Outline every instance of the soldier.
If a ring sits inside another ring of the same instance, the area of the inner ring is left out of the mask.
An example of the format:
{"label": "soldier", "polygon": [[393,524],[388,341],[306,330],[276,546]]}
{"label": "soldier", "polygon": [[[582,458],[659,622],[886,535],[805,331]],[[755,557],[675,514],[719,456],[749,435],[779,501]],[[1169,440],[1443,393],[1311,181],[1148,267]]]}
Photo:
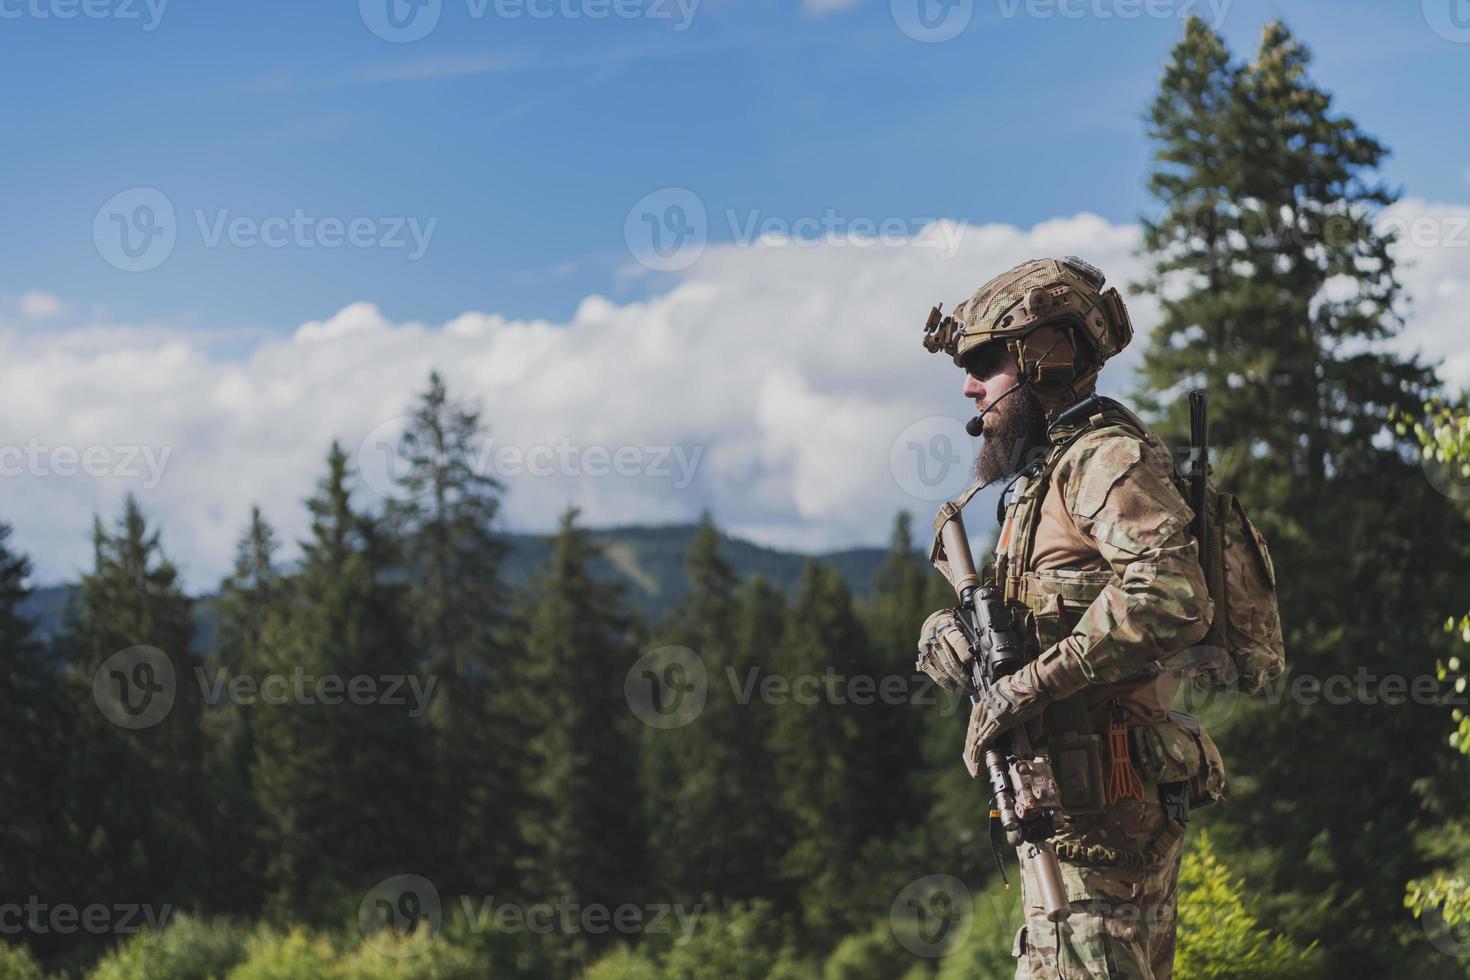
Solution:
{"label": "soldier", "polygon": [[[963,757],[973,776],[981,773],[984,750],[997,735],[1024,723],[1034,745],[1049,752],[1065,806],[1053,842],[1071,912],[1062,922],[1049,922],[1040,904],[1033,868],[1022,852],[1022,893],[1026,919],[1014,942],[1018,978],[1122,978],[1164,980],[1172,976],[1178,877],[1187,812],[1220,798],[1225,778],[1217,751],[1194,719],[1169,709],[1181,677],[1156,663],[1200,643],[1211,624],[1212,605],[1190,526],[1192,512],[1177,484],[1170,451],[1134,414],[1094,392],[1098,371],[1132,336],[1123,301],[1094,267],[1072,257],[1029,261],[989,281],[948,317],[931,314],[924,345],[948,353],[966,372],[963,394],[974,401],[985,440],[976,461],[977,486],[1008,479],[995,562],[984,574],[1021,613],[1038,655],[1017,672],[1001,679],[972,711]],[[940,610],[925,623],[919,644],[921,668],[945,685],[970,690],[970,650],[951,610]]]}

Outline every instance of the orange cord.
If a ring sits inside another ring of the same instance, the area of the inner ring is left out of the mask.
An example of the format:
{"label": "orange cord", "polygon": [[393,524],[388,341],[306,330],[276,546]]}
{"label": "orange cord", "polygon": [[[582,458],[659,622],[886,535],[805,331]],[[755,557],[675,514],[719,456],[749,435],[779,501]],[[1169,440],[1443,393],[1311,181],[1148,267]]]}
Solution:
{"label": "orange cord", "polygon": [[1116,698],[1112,702],[1111,720],[1108,732],[1109,755],[1111,760],[1108,793],[1108,804],[1112,805],[1126,798],[1144,801],[1144,787],[1131,762],[1126,715]]}

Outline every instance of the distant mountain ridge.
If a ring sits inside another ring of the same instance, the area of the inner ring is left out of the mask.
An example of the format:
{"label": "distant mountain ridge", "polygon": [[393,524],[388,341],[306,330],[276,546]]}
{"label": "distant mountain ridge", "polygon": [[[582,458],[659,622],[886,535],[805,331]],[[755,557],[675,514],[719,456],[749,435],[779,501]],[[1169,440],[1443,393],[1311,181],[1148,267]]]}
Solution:
{"label": "distant mountain ridge", "polygon": [[[622,585],[625,602],[649,621],[661,619],[687,593],[686,558],[697,524],[648,526],[638,525],[588,530],[603,552],[592,566],[596,577]],[[867,597],[875,573],[885,557],[885,549],[873,547],[807,554],[764,547],[737,537],[722,534],[721,553],[742,579],[758,574],[789,593],[798,583],[803,566],[812,559],[834,566],[855,596]],[[550,555],[552,535],[510,533],[503,536],[509,547],[505,568],[507,582],[515,589],[530,583],[537,569]],[[42,638],[55,633],[61,626],[67,604],[77,587],[72,584],[37,587],[20,608],[36,625]],[[196,648],[207,649],[215,621],[212,595],[202,595],[195,604]]]}

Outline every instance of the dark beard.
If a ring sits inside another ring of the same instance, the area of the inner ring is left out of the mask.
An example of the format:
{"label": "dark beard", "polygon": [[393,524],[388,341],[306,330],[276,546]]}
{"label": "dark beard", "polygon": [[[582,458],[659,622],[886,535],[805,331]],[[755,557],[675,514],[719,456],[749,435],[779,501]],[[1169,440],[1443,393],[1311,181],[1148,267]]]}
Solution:
{"label": "dark beard", "polygon": [[1047,422],[1043,406],[1029,389],[1024,388],[1005,398],[985,420],[983,443],[973,466],[976,479],[989,483],[1006,478],[1020,471],[1029,461],[1035,450],[1047,443]]}

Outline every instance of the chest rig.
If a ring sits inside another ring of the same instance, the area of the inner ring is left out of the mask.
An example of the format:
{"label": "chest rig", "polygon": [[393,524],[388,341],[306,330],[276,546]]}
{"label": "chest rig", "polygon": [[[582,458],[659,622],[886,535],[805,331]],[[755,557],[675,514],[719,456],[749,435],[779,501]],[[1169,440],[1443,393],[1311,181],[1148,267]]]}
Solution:
{"label": "chest rig", "polygon": [[[1120,403],[1093,395],[1063,411],[1047,430],[1051,444],[1016,476],[997,502],[997,520],[1001,529],[991,574],[1007,601],[1025,606],[1035,618],[1049,619],[1070,608],[1079,616],[1112,578],[1111,572],[1060,569],[1045,573],[1031,569],[1043,505],[1057,467],[1075,443],[1086,434],[1104,428],[1121,427],[1147,439],[1145,425]],[[1063,638],[1059,636],[1038,636],[1043,648]]]}
{"label": "chest rig", "polygon": [[[996,504],[1000,531],[994,564],[987,569],[989,579],[1002,590],[1007,602],[1022,608],[1038,651],[1044,651],[1068,636],[1091,604],[1115,576],[1109,569],[1066,569],[1036,570],[1032,568],[1043,506],[1057,468],[1078,439],[1094,431],[1118,426],[1147,439],[1145,426],[1130,411],[1117,402],[1092,395],[1062,412],[1048,429],[1049,445],[1016,476]],[[1094,729],[1090,707],[1083,694],[1050,704],[1040,720],[1038,733],[1052,757],[1066,810],[1073,815],[1094,813],[1122,797],[1142,798],[1143,788],[1128,764],[1126,719],[1116,709],[1108,727],[1108,747]]]}

